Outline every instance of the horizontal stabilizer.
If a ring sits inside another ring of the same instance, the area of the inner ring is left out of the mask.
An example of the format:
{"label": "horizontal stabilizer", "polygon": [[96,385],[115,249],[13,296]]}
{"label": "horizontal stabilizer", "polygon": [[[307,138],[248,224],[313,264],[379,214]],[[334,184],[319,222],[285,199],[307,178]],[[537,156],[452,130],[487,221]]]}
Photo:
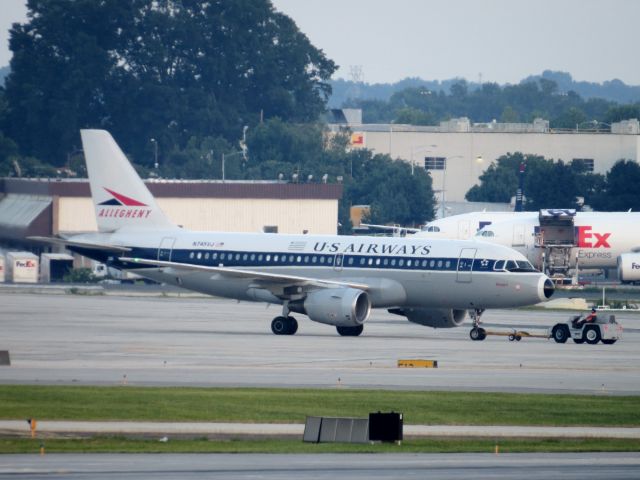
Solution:
{"label": "horizontal stabilizer", "polygon": [[50,237],[32,236],[27,238],[28,240],[45,243],[56,245],[58,245],[89,249],[94,250],[118,252],[122,253],[131,251],[131,248],[113,245],[81,242],[55,237]]}

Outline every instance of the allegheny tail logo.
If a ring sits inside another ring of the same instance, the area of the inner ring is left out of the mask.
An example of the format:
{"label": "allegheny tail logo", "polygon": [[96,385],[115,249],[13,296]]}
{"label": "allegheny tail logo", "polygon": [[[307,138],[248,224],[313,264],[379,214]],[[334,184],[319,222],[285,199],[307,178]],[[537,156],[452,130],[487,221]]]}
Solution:
{"label": "allegheny tail logo", "polygon": [[105,218],[130,218],[134,219],[147,218],[151,213],[151,209],[145,204],[132,198],[116,192],[105,187],[103,187],[111,196],[111,198],[102,202],[97,205],[97,216]]}

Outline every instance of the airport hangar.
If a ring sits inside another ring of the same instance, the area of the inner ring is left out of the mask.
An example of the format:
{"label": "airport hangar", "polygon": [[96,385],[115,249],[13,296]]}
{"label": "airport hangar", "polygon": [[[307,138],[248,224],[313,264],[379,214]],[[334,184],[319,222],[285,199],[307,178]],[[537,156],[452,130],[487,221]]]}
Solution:
{"label": "airport hangar", "polygon": [[[342,184],[308,183],[289,183],[277,181],[256,181],[252,182],[224,181],[147,180],[146,184],[165,213],[177,224],[191,230],[284,233],[337,234],[338,202],[342,195]],[[7,249],[25,249],[40,253],[51,248],[25,240],[29,236],[51,236],[96,231],[97,227],[88,179],[40,179],[0,178],[0,247]]]}
{"label": "airport hangar", "polygon": [[519,152],[524,154],[541,155],[548,159],[563,160],[566,164],[576,159],[582,160],[590,171],[605,174],[618,161],[622,159],[640,162],[640,124],[637,119],[625,120],[611,125],[594,122],[587,122],[577,125],[575,129],[551,129],[547,120],[537,119],[532,123],[471,123],[469,119],[464,117],[441,122],[439,126],[419,126],[399,124],[362,124],[362,110],[354,109],[332,110],[331,131],[336,132],[348,128],[351,133],[351,144],[353,148],[367,148],[378,154],[389,154],[392,158],[407,161],[415,168],[427,168],[433,179],[433,186],[438,202],[442,201],[443,191],[448,215],[462,212],[450,211],[450,202],[464,202],[465,195],[470,188],[479,183],[479,177],[492,163],[505,154]]}

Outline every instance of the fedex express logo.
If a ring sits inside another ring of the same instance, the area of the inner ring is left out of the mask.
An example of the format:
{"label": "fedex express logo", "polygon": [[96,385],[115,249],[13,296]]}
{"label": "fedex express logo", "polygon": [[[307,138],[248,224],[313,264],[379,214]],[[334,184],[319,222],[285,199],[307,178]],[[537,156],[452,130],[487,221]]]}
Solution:
{"label": "fedex express logo", "polygon": [[103,187],[111,196],[111,198],[97,205],[97,216],[100,217],[125,218],[147,218],[151,213],[151,209],[145,204],[134,199]]}
{"label": "fedex express logo", "polygon": [[592,232],[592,226],[577,226],[575,229],[577,241],[577,246],[581,248],[611,248],[609,241],[610,233],[602,233]]}
{"label": "fedex express logo", "polygon": [[20,261],[22,260],[17,260],[15,261],[15,265],[16,267],[25,268],[34,268],[36,267],[36,263],[32,260]]}

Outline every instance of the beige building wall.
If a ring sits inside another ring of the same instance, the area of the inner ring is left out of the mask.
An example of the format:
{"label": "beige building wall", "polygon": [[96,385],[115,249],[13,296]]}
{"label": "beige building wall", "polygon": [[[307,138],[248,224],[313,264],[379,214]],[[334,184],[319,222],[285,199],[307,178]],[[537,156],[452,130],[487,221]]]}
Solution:
{"label": "beige building wall", "polygon": [[[312,234],[337,234],[338,200],[302,199],[231,199],[209,198],[157,198],[158,204],[171,220],[187,229],[203,231],[219,231],[262,232],[265,226],[278,226],[278,233],[302,233],[306,230]],[[58,201],[58,232],[72,232],[95,231],[97,227],[93,204],[90,198],[60,197]]]}
{"label": "beige building wall", "polygon": [[[353,126],[354,132],[363,133],[363,146],[377,153],[385,154],[413,163],[416,169],[424,166],[424,157],[444,157],[448,158],[446,171],[440,170],[430,170],[433,181],[433,187],[439,197],[444,186],[447,201],[463,201],[466,193],[471,187],[479,182],[479,177],[486,168],[499,157],[508,153],[521,152],[525,154],[543,155],[545,158],[569,162],[576,158],[588,158],[594,160],[594,172],[605,174],[619,159],[629,159],[640,163],[640,135],[600,133],[509,133],[487,132],[434,132],[412,131],[367,131],[365,125],[361,128]],[[401,129],[402,125],[393,127]]]}

